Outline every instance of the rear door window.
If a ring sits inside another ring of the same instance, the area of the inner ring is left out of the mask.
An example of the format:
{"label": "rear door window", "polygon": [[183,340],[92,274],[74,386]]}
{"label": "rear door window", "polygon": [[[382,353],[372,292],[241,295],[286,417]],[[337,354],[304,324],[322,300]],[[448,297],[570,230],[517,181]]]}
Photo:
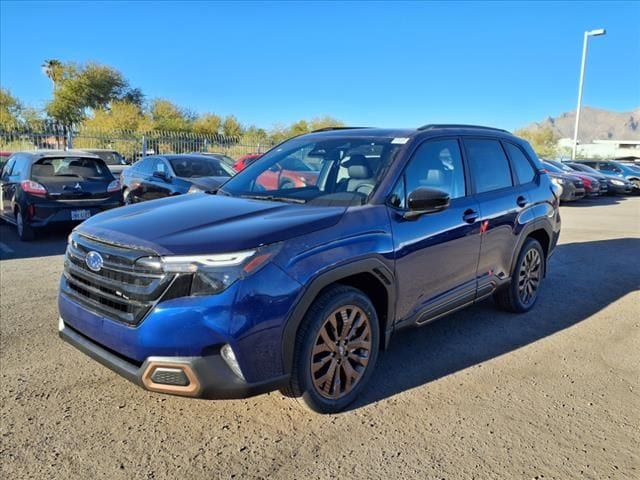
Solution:
{"label": "rear door window", "polygon": [[520,184],[525,184],[533,181],[536,175],[536,171],[523,151],[517,146],[509,142],[505,142],[505,145],[515,170],[515,172]]}
{"label": "rear door window", "polygon": [[475,187],[476,193],[481,193],[503,189],[513,186],[511,171],[509,162],[500,142],[496,139],[482,139],[475,138],[464,140],[472,180]]}

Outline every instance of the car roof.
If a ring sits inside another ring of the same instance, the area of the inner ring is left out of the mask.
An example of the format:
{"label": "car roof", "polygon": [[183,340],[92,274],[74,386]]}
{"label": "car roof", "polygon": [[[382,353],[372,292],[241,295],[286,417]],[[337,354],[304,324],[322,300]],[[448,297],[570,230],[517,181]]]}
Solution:
{"label": "car roof", "polygon": [[81,156],[86,158],[90,158],[94,159],[101,160],[99,156],[82,150],[34,150],[36,151],[31,151],[15,152],[20,154],[29,156],[31,161],[35,163],[41,159],[51,157],[59,158],[72,157],[76,157]]}
{"label": "car roof", "polygon": [[93,148],[89,148],[85,149],[81,149],[77,151],[92,152],[109,152],[118,153],[117,150],[113,149]]}
{"label": "car roof", "polygon": [[364,127],[330,127],[313,131],[304,135],[315,136],[325,138],[351,136],[378,137],[410,138],[418,136],[447,133],[457,135],[485,135],[489,134],[515,138],[513,134],[505,130],[497,128],[477,125],[457,124],[429,124],[416,128],[386,128]]}
{"label": "car roof", "polygon": [[152,155],[145,158],[151,157],[158,158],[162,158],[166,160],[170,160],[191,159],[199,159],[210,160],[214,159],[219,161],[220,160],[212,155],[207,155],[196,153],[189,153],[185,154],[164,154]]}

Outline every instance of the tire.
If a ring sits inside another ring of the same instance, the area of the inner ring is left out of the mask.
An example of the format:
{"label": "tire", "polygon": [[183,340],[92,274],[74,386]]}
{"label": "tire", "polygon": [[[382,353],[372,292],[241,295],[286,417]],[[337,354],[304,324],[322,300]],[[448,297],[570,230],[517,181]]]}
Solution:
{"label": "tire", "polygon": [[501,308],[508,311],[516,313],[523,313],[532,309],[537,300],[541,283],[544,277],[545,271],[545,257],[544,252],[539,242],[532,238],[528,238],[523,245],[519,254],[512,274],[510,283],[505,287],[494,294],[494,299]]}
{"label": "tire", "polygon": [[123,191],[123,203],[126,207],[126,205],[131,205],[133,202],[133,198],[129,189],[125,188]]}
{"label": "tire", "polygon": [[[297,333],[293,365],[290,382],[284,393],[288,396],[302,398],[307,407],[319,413],[335,413],[344,409],[357,398],[369,379],[374,369],[378,354],[380,341],[379,324],[376,312],[369,298],[360,290],[342,285],[334,285],[325,290],[314,302],[309,309]],[[351,320],[351,330],[345,321],[343,315]],[[341,337],[347,337],[346,343]],[[353,349],[349,350],[349,341]]]}
{"label": "tire", "polygon": [[33,228],[29,225],[25,223],[24,218],[22,214],[20,209],[16,209],[15,213],[16,221],[16,231],[18,236],[21,241],[32,241],[35,237],[35,232]]}

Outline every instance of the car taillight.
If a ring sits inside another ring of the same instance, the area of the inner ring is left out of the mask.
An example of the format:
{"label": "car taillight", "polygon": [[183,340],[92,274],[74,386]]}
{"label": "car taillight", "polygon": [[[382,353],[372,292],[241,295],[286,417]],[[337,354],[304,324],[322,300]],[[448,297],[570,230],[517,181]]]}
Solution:
{"label": "car taillight", "polygon": [[589,179],[585,178],[583,180],[584,185],[589,188],[591,188],[592,184],[592,183]]}
{"label": "car taillight", "polygon": [[21,183],[21,187],[24,192],[37,195],[46,195],[47,191],[45,187],[39,183],[31,180],[26,180]]}
{"label": "car taillight", "polygon": [[107,188],[107,192],[115,192],[119,191],[121,187],[120,185],[121,185],[119,180],[114,180],[109,184]]}

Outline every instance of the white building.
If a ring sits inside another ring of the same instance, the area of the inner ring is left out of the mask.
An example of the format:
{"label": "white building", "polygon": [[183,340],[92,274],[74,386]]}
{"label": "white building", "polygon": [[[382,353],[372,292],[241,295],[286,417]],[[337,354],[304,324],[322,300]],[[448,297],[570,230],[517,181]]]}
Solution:
{"label": "white building", "polygon": [[[591,143],[583,144],[578,144],[577,153],[578,157],[593,158],[600,158],[625,160],[640,160],[640,140],[595,140]],[[569,138],[559,139],[558,146],[571,148],[573,144],[573,140]]]}

